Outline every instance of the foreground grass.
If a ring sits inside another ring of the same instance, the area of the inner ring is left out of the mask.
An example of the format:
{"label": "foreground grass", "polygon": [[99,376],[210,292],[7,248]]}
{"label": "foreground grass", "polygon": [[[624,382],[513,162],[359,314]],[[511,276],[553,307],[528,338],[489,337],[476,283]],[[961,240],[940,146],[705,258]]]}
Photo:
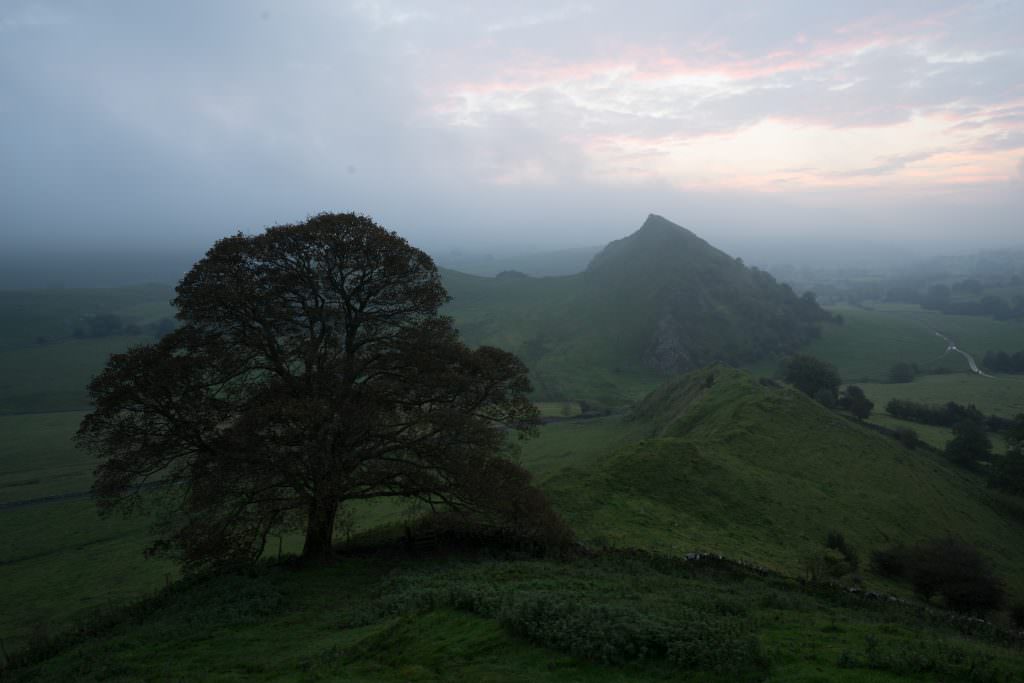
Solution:
{"label": "foreground grass", "polygon": [[33,639],[63,631],[86,613],[105,607],[118,606],[152,592],[178,577],[177,569],[168,562],[144,559],[142,551],[149,541],[146,520],[121,518],[99,519],[91,499],[0,510],[0,588],[0,637],[9,649],[21,647]]}
{"label": "foreground grass", "polygon": [[96,615],[75,637],[39,645],[34,655],[6,675],[11,680],[212,680],[650,681],[665,680],[720,681],[885,681],[910,680],[1019,681],[1024,675],[1019,641],[992,626],[950,619],[936,610],[871,600],[832,589],[806,588],[783,578],[756,575],[725,566],[675,562],[634,555],[609,555],[565,561],[447,556],[420,558],[387,555],[346,557],[337,567],[300,570],[280,567],[180,584],[130,610]]}

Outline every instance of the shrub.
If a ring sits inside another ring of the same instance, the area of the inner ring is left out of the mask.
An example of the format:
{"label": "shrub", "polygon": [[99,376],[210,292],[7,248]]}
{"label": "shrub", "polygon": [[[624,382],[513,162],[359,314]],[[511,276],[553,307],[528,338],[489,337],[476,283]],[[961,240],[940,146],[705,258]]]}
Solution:
{"label": "shrub", "polygon": [[1024,629],[1024,603],[1017,603],[1010,608],[1010,616],[1011,622],[1017,629]]}
{"label": "shrub", "polygon": [[901,544],[874,551],[871,555],[871,567],[874,572],[881,576],[892,578],[899,578],[904,576],[906,572],[906,564],[907,548]]}
{"label": "shrub", "polygon": [[941,595],[949,607],[960,612],[983,613],[998,608],[1002,603],[1005,595],[1002,583],[993,573],[990,565],[977,549],[968,543],[951,538],[942,538],[926,542],[915,547],[907,554],[906,563],[907,573],[916,593],[928,601],[933,595]]}
{"label": "shrub", "polygon": [[666,659],[675,665],[687,668],[726,669],[757,663],[759,649],[751,638],[743,636],[739,621],[714,617],[682,607],[673,620],[632,607],[590,603],[561,593],[537,591],[518,594],[501,608],[497,618],[505,628],[534,642],[565,651],[582,658],[609,664],[616,664],[653,659]]}
{"label": "shrub", "polygon": [[850,411],[857,419],[862,420],[870,416],[871,411],[874,407],[874,403],[870,401],[859,386],[853,385],[849,385],[844,389],[843,394],[839,402],[840,407]]}
{"label": "shrub", "polygon": [[835,367],[829,363],[808,355],[795,355],[785,361],[782,368],[784,380],[794,386],[799,390],[809,396],[816,397],[819,392],[827,390],[834,402],[841,382],[839,374]]}
{"label": "shrub", "polygon": [[831,531],[827,533],[825,544],[826,548],[834,550],[840,553],[841,555],[852,568],[855,572],[859,567],[859,557],[853,547],[848,544],[843,534],[837,531]]}
{"label": "shrub", "polygon": [[837,401],[835,396],[832,390],[825,388],[821,388],[814,393],[813,398],[825,407],[830,409],[836,407]]}
{"label": "shrub", "polygon": [[950,460],[959,465],[972,468],[979,460],[985,460],[991,455],[992,445],[986,433],[983,425],[976,420],[966,419],[955,424],[953,428],[954,436],[945,446],[945,454]]}
{"label": "shrub", "polygon": [[910,450],[914,450],[920,442],[917,432],[911,428],[901,427],[895,430],[894,438]]}
{"label": "shrub", "polygon": [[903,362],[893,364],[889,371],[889,378],[892,383],[911,383],[919,372],[918,367],[914,364]]}

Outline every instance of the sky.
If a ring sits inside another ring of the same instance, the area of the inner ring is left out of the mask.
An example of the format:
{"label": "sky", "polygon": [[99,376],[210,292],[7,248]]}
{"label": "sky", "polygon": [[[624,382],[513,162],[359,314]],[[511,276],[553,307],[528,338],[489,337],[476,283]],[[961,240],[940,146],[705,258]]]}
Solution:
{"label": "sky", "polygon": [[715,242],[801,238],[987,244],[1024,242],[1024,1],[827,2],[437,2],[290,0],[140,2],[1,0],[0,9],[0,248],[106,249],[206,245],[219,236],[290,222],[324,210],[363,212],[426,249],[597,245],[635,230],[649,213],[659,213]]}

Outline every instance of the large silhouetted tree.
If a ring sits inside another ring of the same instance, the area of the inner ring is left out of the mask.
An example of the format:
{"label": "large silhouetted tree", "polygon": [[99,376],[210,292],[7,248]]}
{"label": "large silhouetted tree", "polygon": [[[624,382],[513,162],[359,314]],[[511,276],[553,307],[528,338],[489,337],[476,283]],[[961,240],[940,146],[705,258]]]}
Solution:
{"label": "large silhouetted tree", "polygon": [[156,498],[163,512],[154,551],[168,551],[190,568],[259,557],[269,533],[289,527],[305,531],[304,557],[318,561],[330,556],[337,510],[347,501],[384,496],[413,497],[444,508],[496,514],[504,524],[531,524],[527,517],[544,518],[526,472],[504,457],[511,431],[528,436],[539,418],[526,395],[530,389],[525,366],[512,354],[486,346],[472,351],[460,341],[450,319],[437,313],[447,296],[431,258],[364,216],[322,213],[303,224],[274,227],[254,236],[239,234],[218,241],[179,283],[175,303],[180,326],[156,343],[115,355],[89,387],[96,409],[82,421],[77,441],[101,458],[94,489],[103,511]]}

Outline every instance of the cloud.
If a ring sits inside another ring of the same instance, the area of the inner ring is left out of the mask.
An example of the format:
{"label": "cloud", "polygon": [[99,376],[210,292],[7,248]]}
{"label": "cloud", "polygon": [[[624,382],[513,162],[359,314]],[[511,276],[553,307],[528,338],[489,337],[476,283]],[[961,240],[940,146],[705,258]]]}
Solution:
{"label": "cloud", "polygon": [[67,13],[56,9],[48,5],[34,2],[20,3],[16,1],[6,7],[0,9],[0,32],[14,31],[25,29],[34,29],[59,26],[68,22],[71,18]]}
{"label": "cloud", "polygon": [[861,210],[911,226],[914,206],[935,225],[934,207],[970,202],[990,214],[993,232],[1012,225],[1020,200],[1000,195],[1018,173],[1024,121],[1024,47],[1015,28],[1024,20],[1024,5],[902,2],[825,3],[782,0],[769,6],[715,2],[653,3],[639,8],[607,2],[435,3],[426,14],[421,4],[405,0],[206,2],[152,4],[112,0],[75,7],[73,17],[40,2],[5,2],[0,12],[0,200],[25,239],[175,240],[293,219],[321,209],[362,210],[423,240],[498,239],[502,231],[523,239],[603,242],[651,211],[673,214],[685,223],[733,226],[821,225],[826,209],[803,221],[792,207],[829,206],[834,216]]}

